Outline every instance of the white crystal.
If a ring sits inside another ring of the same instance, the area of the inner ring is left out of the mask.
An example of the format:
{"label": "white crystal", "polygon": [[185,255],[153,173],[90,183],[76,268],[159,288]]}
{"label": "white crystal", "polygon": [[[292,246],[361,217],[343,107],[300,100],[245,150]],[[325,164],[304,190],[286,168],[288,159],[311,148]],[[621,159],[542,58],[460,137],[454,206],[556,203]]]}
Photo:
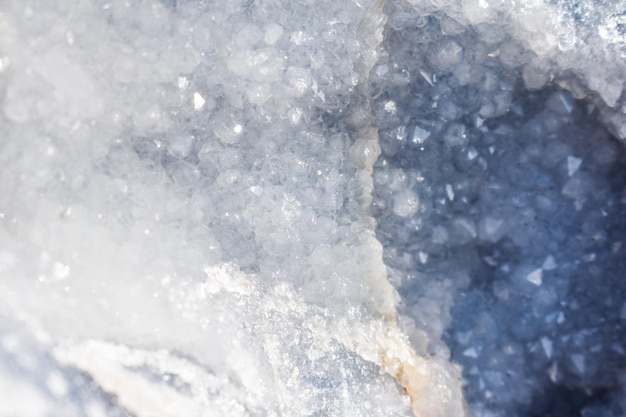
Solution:
{"label": "white crystal", "polygon": [[547,358],[550,359],[552,358],[553,350],[553,342],[549,339],[547,337],[543,337],[540,339],[541,345]]}
{"label": "white crystal", "polygon": [[454,192],[452,187],[450,184],[446,184],[445,189],[446,189],[446,193],[448,197],[449,200],[452,201],[454,200]]}
{"label": "white crystal", "polygon": [[526,276],[526,279],[533,284],[539,287],[542,283],[542,276],[543,272],[540,268],[533,271]]}
{"label": "white crystal", "polygon": [[194,110],[199,110],[203,108],[206,102],[204,98],[198,92],[194,92],[193,96],[193,100]]}
{"label": "white crystal", "polygon": [[432,75],[429,73],[423,70],[419,70],[420,75],[422,75],[422,76],[431,86],[435,84],[434,83],[432,79]]}
{"label": "white crystal", "polygon": [[427,131],[419,127],[420,126],[415,126],[414,132],[413,133],[412,142],[416,144],[423,144],[428,137],[430,136],[430,132]]}
{"label": "white crystal", "polygon": [[470,349],[466,349],[463,353],[463,355],[467,357],[476,358],[479,356],[477,351],[473,348],[468,348]]}
{"label": "white crystal", "polygon": [[53,276],[55,280],[63,280],[67,278],[69,276],[70,272],[70,266],[61,262],[56,262],[54,263],[53,268]]}
{"label": "white crystal", "polygon": [[428,260],[428,254],[424,252],[420,251],[418,254],[420,262],[423,264],[426,264]]}
{"label": "white crystal", "polygon": [[582,159],[575,157],[571,156],[567,156],[567,166],[568,174],[570,177],[575,174],[580,167],[582,163]]}
{"label": "white crystal", "polygon": [[178,88],[182,90],[187,88],[188,87],[190,83],[188,78],[184,76],[179,76],[177,80],[177,82]]}
{"label": "white crystal", "polygon": [[384,110],[387,112],[391,113],[395,113],[397,110],[396,104],[394,101],[390,100],[384,104]]}

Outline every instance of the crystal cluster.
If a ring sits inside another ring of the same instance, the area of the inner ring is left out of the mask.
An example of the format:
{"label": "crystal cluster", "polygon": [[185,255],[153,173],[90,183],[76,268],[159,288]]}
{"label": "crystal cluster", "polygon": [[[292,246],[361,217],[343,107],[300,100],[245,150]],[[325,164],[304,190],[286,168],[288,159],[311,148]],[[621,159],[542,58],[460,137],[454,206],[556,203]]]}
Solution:
{"label": "crystal cluster", "polygon": [[0,4],[0,400],[0,416],[403,416],[432,417],[553,415],[623,416],[626,411],[624,272],[625,151],[626,125],[623,86],[626,76],[623,2],[459,0],[277,0],[57,0],[7,0]]}
{"label": "crystal cluster", "polygon": [[[389,19],[383,48],[388,54],[372,69],[371,84],[374,113],[379,121],[382,155],[375,165],[373,213],[378,221],[377,235],[385,248],[385,264],[403,299],[401,322],[419,354],[448,357],[463,366],[464,385],[472,416],[582,415],[587,416],[622,416],[626,412],[625,355],[626,285],[622,279],[625,266],[626,156],[622,145],[608,132],[616,128],[603,122],[610,106],[622,96],[623,62],[612,62],[600,71],[591,68],[596,51],[568,49],[554,56],[550,42],[590,32],[600,16],[616,18],[605,11],[576,18],[571,32],[534,31],[535,37],[524,34],[529,25],[543,25],[544,18],[517,16],[508,5],[488,7],[463,1],[463,17],[456,11],[415,12],[414,6],[399,2],[388,6]],[[562,22],[589,6],[537,5],[554,11]],[[607,79],[614,70],[620,74],[613,85]],[[575,65],[567,64],[572,56],[581,57]],[[536,69],[549,62],[552,70]],[[621,34],[614,42],[625,42]]]}
{"label": "crystal cluster", "polygon": [[1,415],[116,415],[334,415],[458,415],[464,412],[458,369],[447,362],[418,357],[396,325],[396,292],[386,279],[381,246],[373,234],[374,223],[365,211],[371,200],[372,167],[380,151],[364,85],[377,58],[386,17],[377,1],[300,3],[287,1],[165,2],[157,1],[72,2],[14,1],[0,5],[0,45],[2,94],[0,292],[2,333],[0,382],[16,401],[2,401]]}

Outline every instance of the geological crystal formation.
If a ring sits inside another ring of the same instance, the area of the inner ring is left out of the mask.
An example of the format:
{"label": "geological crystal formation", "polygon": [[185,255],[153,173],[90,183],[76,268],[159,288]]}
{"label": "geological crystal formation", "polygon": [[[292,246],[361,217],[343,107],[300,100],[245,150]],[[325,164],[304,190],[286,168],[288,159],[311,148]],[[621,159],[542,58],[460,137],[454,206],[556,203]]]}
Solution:
{"label": "geological crystal formation", "polygon": [[499,416],[623,416],[626,411],[626,286],[623,282],[626,201],[624,79],[626,5],[622,2],[459,0],[225,0],[145,0],[83,1],[6,0],[0,10],[0,416]]}

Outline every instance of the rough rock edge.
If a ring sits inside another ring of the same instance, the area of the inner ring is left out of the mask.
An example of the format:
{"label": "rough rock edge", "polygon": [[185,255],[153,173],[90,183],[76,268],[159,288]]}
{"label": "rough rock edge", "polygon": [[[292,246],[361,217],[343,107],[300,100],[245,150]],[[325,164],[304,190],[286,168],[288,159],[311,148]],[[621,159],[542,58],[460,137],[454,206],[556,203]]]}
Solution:
{"label": "rough rock edge", "polygon": [[[391,375],[403,389],[410,399],[412,412],[415,417],[425,417],[468,416],[468,410],[463,397],[461,383],[461,368],[449,362],[449,367],[435,361],[420,357],[411,346],[407,336],[399,329],[396,307],[399,297],[385,273],[381,276],[372,276],[367,281],[379,283],[379,291],[387,295],[383,308],[376,313],[381,315],[380,320],[363,323],[358,327],[354,327],[354,323],[343,323],[338,327],[343,330],[335,335],[336,340],[366,360],[380,366],[381,371]],[[377,127],[369,125],[357,127],[357,138],[350,149],[350,159],[361,171],[359,178],[363,191],[360,202],[371,239],[375,239],[376,221],[366,212],[372,202],[373,182],[373,167],[381,152]],[[382,28],[370,24],[378,20],[384,26],[388,17],[383,14],[383,0],[379,0],[377,4],[378,12],[384,15],[382,21],[373,17],[361,26],[363,37],[373,49],[379,51],[382,46]],[[353,109],[353,113],[365,113],[370,115],[369,119],[374,120],[373,112],[370,105],[371,98],[364,93],[367,77],[356,87],[366,99],[360,103],[360,108]],[[384,267],[382,256],[382,246],[378,240],[379,250],[374,259]],[[375,65],[375,60],[368,60],[367,74]],[[438,396],[434,407],[423,400],[433,401],[433,394]],[[372,56],[381,56],[378,52]]]}

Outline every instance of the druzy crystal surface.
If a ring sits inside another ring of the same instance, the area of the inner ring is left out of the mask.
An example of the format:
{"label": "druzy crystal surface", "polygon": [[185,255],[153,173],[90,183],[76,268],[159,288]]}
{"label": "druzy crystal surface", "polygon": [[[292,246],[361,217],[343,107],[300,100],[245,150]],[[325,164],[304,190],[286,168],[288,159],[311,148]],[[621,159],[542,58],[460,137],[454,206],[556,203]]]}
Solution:
{"label": "druzy crystal surface", "polygon": [[199,0],[6,0],[0,4],[0,416],[407,416],[430,417],[495,416],[616,417],[626,415],[626,151],[626,28],[625,1],[380,0],[227,0],[218,2]]}

